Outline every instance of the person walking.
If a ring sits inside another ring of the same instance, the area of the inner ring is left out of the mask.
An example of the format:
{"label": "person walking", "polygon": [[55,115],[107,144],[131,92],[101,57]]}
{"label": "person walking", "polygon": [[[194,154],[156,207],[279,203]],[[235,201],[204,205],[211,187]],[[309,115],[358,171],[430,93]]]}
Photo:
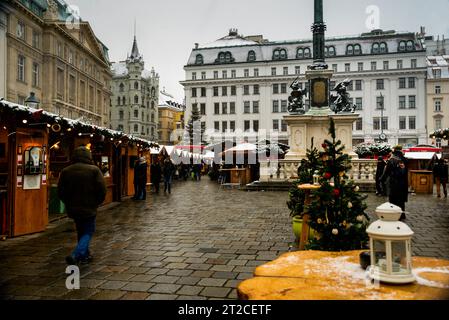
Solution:
{"label": "person walking", "polygon": [[160,183],[162,174],[162,170],[158,159],[157,158],[153,164],[152,163],[150,168],[151,178],[151,182],[154,188],[155,193],[157,193],[158,195],[160,188]]}
{"label": "person walking", "polygon": [[381,178],[381,182],[385,183],[388,178],[388,192],[389,202],[400,207],[403,212],[400,219],[402,220],[406,219],[405,212],[405,204],[408,200],[408,179],[407,160],[403,155],[401,146],[395,146],[392,157],[388,160],[385,167],[384,172]]}
{"label": "person walking", "polygon": [[72,165],[63,169],[60,175],[58,185],[58,195],[65,205],[68,216],[74,220],[76,227],[78,243],[71,255],[66,257],[66,262],[70,265],[76,265],[80,263],[89,263],[92,259],[89,249],[90,243],[96,228],[96,220],[97,208],[105,200],[106,192],[106,187],[102,172],[97,166],[93,165],[92,156],[90,150],[85,147],[79,147],[74,150],[72,157]]}
{"label": "person walking", "polygon": [[447,197],[447,193],[448,171],[448,165],[446,161],[448,161],[441,158],[436,160],[433,166],[433,173],[437,189],[437,197],[441,199],[441,184],[443,187],[443,192],[446,199]]}
{"label": "person walking", "polygon": [[134,182],[137,186],[137,193],[135,197],[135,200],[146,200],[146,194],[147,174],[147,170],[148,166],[145,157],[140,157],[139,160],[138,164],[135,168],[134,177],[135,181]]}
{"label": "person walking", "polygon": [[169,194],[171,194],[171,188],[172,180],[175,169],[173,164],[168,157],[164,162],[163,172],[164,180],[164,193],[166,193],[168,191]]}
{"label": "person walking", "polygon": [[385,185],[386,184],[382,183],[381,178],[385,169],[386,163],[382,156],[379,156],[377,163],[376,175],[375,180],[376,178],[376,195],[379,196],[385,196],[386,194]]}

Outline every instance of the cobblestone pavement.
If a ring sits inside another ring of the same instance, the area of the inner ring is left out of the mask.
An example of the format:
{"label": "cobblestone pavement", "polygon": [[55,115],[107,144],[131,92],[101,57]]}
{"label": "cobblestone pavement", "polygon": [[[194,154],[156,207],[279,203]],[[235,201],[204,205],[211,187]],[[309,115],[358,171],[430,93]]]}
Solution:
{"label": "cobblestone pavement", "polygon": [[[204,178],[201,182],[184,182],[176,184],[171,195],[149,196],[146,202],[125,201],[120,206],[98,213],[97,230],[91,249],[96,259],[89,265],[81,266],[81,290],[68,291],[65,286],[66,279],[64,258],[73,248],[76,242],[73,223],[67,220],[51,226],[45,233],[0,242],[0,299],[219,299],[236,299],[236,285],[244,279],[251,277],[255,267],[273,259],[286,252],[294,240],[286,202],[289,195],[285,192],[245,192],[237,190],[220,190],[218,186]],[[414,240],[414,254],[449,258],[449,200],[428,196],[412,196],[407,206],[410,213],[407,221],[416,233]],[[368,200],[370,212],[385,200],[371,195]]]}

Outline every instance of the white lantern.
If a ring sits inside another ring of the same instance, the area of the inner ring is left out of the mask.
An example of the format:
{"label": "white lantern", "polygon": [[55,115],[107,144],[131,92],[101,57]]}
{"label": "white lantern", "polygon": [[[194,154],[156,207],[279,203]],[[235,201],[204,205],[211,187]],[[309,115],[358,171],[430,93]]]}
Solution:
{"label": "white lantern", "polygon": [[405,223],[399,221],[402,211],[400,208],[390,203],[386,203],[376,208],[376,215],[380,218],[368,227],[367,232],[370,238],[370,254],[371,258],[370,277],[375,280],[388,283],[402,284],[407,283],[411,283],[415,281],[412,271],[411,240],[414,233]]}
{"label": "white lantern", "polygon": [[319,180],[319,172],[317,171],[315,171],[313,175],[313,183],[315,186],[319,186],[320,185]]}

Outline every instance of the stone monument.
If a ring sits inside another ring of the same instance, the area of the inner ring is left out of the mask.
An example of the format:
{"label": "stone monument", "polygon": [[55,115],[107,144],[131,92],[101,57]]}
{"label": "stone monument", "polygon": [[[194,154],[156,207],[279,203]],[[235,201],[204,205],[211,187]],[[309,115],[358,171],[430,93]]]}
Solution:
{"label": "stone monument", "polygon": [[333,71],[328,69],[324,56],[326,24],[323,19],[323,0],[314,0],[314,23],[312,27],[313,37],[313,64],[309,66],[305,75],[310,85],[310,109],[305,113],[300,111],[304,110],[302,98],[305,92],[300,92],[292,85],[293,93],[289,100],[290,104],[289,111],[292,110],[289,115],[284,117],[288,127],[290,151],[286,156],[286,161],[299,160],[305,157],[307,148],[310,147],[311,138],[314,137],[315,145],[319,150],[323,141],[329,138],[328,131],[331,116],[335,122],[337,138],[341,140],[345,147],[346,152],[351,155],[355,155],[352,150],[352,137],[353,123],[358,118],[358,114],[354,114],[355,107],[349,105],[349,96],[346,91],[349,79],[337,84],[333,91],[337,91],[337,96],[330,96],[330,80],[333,75]]}

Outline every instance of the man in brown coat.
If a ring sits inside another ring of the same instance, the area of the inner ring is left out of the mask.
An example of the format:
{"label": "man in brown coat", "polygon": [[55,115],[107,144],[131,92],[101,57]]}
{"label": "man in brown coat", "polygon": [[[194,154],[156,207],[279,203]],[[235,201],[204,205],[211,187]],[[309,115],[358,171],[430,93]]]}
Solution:
{"label": "man in brown coat", "polygon": [[68,216],[73,219],[76,225],[78,240],[77,246],[71,255],[66,258],[66,262],[70,265],[81,263],[88,263],[92,258],[89,252],[89,245],[95,230],[97,208],[105,200],[106,192],[106,187],[102,172],[97,166],[93,165],[91,152],[87,148],[82,146],[75,149],[72,156],[72,164],[61,171],[58,186],[58,194],[60,198],[65,204]]}

